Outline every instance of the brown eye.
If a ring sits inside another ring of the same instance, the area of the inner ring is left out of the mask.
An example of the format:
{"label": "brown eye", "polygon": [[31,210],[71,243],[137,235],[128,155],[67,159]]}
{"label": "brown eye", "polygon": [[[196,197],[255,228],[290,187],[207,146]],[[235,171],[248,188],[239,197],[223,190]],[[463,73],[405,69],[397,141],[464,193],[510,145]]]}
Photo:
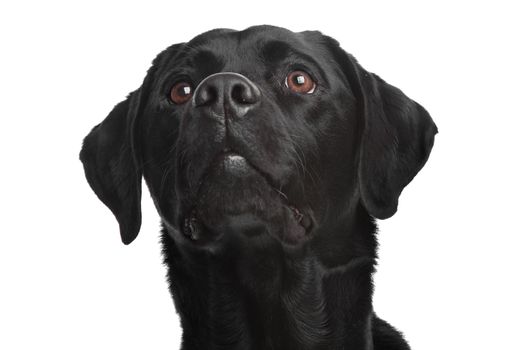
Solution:
{"label": "brown eye", "polygon": [[182,104],[186,102],[192,97],[193,91],[193,90],[190,84],[186,82],[180,82],[176,84],[171,88],[170,97],[171,101],[175,103],[176,104]]}
{"label": "brown eye", "polygon": [[315,83],[309,74],[303,71],[297,70],[289,73],[286,79],[285,84],[289,89],[296,93],[303,94],[309,94],[314,92],[316,85]]}

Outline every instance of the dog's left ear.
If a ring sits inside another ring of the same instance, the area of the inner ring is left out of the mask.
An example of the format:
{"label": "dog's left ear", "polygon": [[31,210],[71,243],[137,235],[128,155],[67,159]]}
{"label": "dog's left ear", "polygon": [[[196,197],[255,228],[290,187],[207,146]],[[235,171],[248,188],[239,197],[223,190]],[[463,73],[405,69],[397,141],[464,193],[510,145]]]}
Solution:
{"label": "dog's left ear", "polygon": [[110,209],[119,223],[121,237],[123,244],[129,244],[137,237],[141,224],[141,182],[142,176],[133,143],[133,127],[140,102],[140,88],[130,94],[127,99],[117,104],[105,119],[91,130],[84,140],[80,156],[88,183],[101,201]]}
{"label": "dog's left ear", "polygon": [[347,56],[352,65],[353,77],[352,89],[360,103],[360,113],[362,114],[363,132],[361,141],[359,171],[359,185],[362,201],[369,214],[380,219],[390,218],[397,211],[398,199],[402,191],[426,163],[432,149],[437,128],[427,111],[420,105],[406,96],[401,90],[387,83],[376,75],[368,72],[361,67],[353,57]]}

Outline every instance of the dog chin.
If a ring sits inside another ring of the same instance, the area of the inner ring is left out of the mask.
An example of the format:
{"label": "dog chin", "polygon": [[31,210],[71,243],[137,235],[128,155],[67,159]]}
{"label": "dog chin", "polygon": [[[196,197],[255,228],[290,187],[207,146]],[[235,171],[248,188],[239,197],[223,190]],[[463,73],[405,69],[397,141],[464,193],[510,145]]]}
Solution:
{"label": "dog chin", "polygon": [[206,244],[210,242],[217,242],[226,238],[239,237],[243,239],[258,237],[265,235],[277,239],[283,243],[295,245],[305,240],[308,236],[312,227],[311,215],[305,214],[295,206],[287,202],[285,195],[273,187],[261,173],[256,169],[242,156],[234,153],[228,153],[221,156],[204,177],[199,189],[197,199],[194,205],[185,216],[182,223],[182,233],[196,244]]}

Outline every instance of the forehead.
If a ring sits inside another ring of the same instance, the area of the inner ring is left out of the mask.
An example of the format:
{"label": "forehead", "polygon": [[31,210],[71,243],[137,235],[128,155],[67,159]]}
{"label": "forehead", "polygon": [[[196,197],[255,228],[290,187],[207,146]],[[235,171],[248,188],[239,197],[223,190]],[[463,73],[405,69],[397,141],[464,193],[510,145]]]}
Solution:
{"label": "forehead", "polygon": [[199,35],[188,43],[189,46],[210,50],[221,53],[253,53],[266,51],[268,45],[280,44],[282,48],[288,49],[294,47],[297,49],[305,49],[305,42],[302,33],[295,33],[285,29],[265,26],[252,27],[242,31],[236,31],[225,29],[220,29],[212,31]]}
{"label": "forehead", "polygon": [[233,70],[243,67],[252,68],[257,64],[278,64],[286,60],[302,60],[320,66],[328,54],[324,41],[324,36],[317,32],[309,32],[295,33],[285,29],[267,26],[259,26],[240,31],[224,29],[217,29],[200,35],[183,45],[169,59],[168,67],[187,66],[198,69],[202,68],[219,67]]}

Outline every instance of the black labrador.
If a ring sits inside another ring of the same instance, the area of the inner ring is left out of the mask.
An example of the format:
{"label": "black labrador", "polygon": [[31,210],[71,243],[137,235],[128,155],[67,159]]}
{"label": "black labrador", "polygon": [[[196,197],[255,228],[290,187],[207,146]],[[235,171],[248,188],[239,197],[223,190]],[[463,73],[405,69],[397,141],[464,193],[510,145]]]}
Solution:
{"label": "black labrador", "polygon": [[171,292],[183,325],[182,349],[377,349],[410,349],[400,333],[374,314],[372,303],[374,269],[377,249],[375,218],[384,219],[396,213],[399,194],[425,164],[432,148],[437,128],[425,109],[377,76],[364,70],[335,40],[316,31],[294,33],[278,27],[260,26],[240,31],[218,29],[201,34],[187,43],[172,45],[156,57],[140,88],[134,91],[86,136],[80,156],[91,188],[117,218],[123,243],[130,244],[137,236],[141,223],[141,182],[143,176],[162,220],[162,241]]}

